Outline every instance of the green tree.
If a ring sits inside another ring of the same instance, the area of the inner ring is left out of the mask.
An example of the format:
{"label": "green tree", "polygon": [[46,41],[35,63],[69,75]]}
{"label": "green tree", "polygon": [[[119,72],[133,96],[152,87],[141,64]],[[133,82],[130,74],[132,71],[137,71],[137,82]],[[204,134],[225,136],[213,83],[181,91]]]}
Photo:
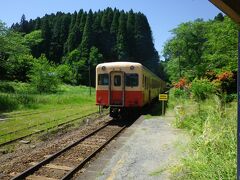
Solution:
{"label": "green tree", "polygon": [[26,80],[22,77],[25,77],[26,72],[30,66],[28,59],[32,59],[30,58],[26,58],[25,54],[26,55],[28,55],[30,50],[28,46],[27,47],[26,42],[22,35],[7,28],[6,28],[5,24],[0,21],[0,79],[6,79],[15,80],[13,79],[20,80]]}
{"label": "green tree", "polygon": [[126,21],[126,17],[123,11],[120,14],[119,20],[119,24],[117,38],[117,47],[118,59],[121,61],[127,61],[128,59],[128,54],[127,37]]}
{"label": "green tree", "polygon": [[182,77],[186,77],[190,80],[193,80],[195,78],[201,78],[206,76],[207,72],[212,72],[216,74],[226,71],[237,71],[237,45],[238,41],[237,34],[238,28],[229,18],[225,17],[224,20],[217,20],[219,19],[205,21],[198,19],[192,22],[181,23],[178,27],[172,30],[173,37],[165,44],[164,49],[164,55],[167,62],[167,71],[169,75],[170,80],[175,81]]}
{"label": "green tree", "polygon": [[58,66],[57,66],[56,70],[57,74],[61,81],[62,82],[68,84],[76,84],[75,77],[74,78],[74,73],[70,65],[66,64],[62,64]]}
{"label": "green tree", "polygon": [[80,47],[81,57],[88,58],[89,54],[89,51],[91,46],[93,42],[92,41],[92,25],[93,21],[92,17],[93,15],[91,10],[90,10],[87,17],[86,23],[84,29],[82,39],[82,43],[81,41]]}
{"label": "green tree", "polygon": [[135,43],[134,38],[135,26],[134,28],[135,20],[135,16],[133,10],[131,9],[128,14],[127,21],[127,39],[129,50],[129,55],[131,60],[135,61],[134,56],[134,47]]}
{"label": "green tree", "polygon": [[26,45],[31,48],[37,45],[38,45],[43,41],[42,34],[41,30],[34,30],[36,31],[32,31],[31,33],[25,35],[24,38]]}
{"label": "green tree", "polygon": [[204,63],[208,65],[206,70],[210,71],[214,71],[218,73],[225,71],[237,71],[237,55],[238,55],[237,51],[238,39],[237,35],[238,33],[238,26],[227,17],[226,18],[225,16],[224,21],[209,21],[206,26],[207,30],[208,28],[206,35],[205,33],[206,39],[208,39],[204,45],[204,49],[203,55]]}
{"label": "green tree", "polygon": [[45,53],[47,58],[49,58],[49,52],[51,41],[52,35],[49,23],[49,21],[46,17],[43,21],[43,22],[41,26],[42,36],[44,40],[43,41],[42,48],[42,52]]}
{"label": "green tree", "polygon": [[30,82],[32,85],[37,91],[38,92],[42,93],[51,92],[56,92],[59,84],[60,82],[56,69],[53,65],[50,64],[45,56],[41,56],[39,59],[34,62],[33,67],[29,73],[28,75],[30,79]]}
{"label": "green tree", "polygon": [[[206,24],[202,19],[198,19],[193,22],[182,23],[176,28],[172,30],[173,38],[169,40],[166,44],[164,48],[164,56],[167,61],[173,61],[177,64],[169,63],[175,66],[179,75],[178,78],[184,77],[188,77],[189,79],[193,79],[196,77],[201,77],[205,72],[207,65],[203,62],[204,60],[202,56],[205,49],[204,44],[207,40],[205,36],[207,31]],[[170,79],[175,79],[170,76]],[[173,73],[169,71],[168,74]],[[169,70],[175,68],[171,68]]]}

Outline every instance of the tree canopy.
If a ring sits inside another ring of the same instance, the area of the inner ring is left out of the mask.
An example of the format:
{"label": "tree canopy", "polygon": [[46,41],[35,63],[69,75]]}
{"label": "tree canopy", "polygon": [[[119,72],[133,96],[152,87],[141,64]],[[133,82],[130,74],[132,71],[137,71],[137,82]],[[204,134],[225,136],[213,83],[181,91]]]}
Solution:
{"label": "tree canopy", "polygon": [[237,72],[237,48],[238,40],[237,36],[238,28],[228,17],[223,17],[222,15],[218,15],[212,20],[204,21],[201,19],[197,19],[193,21],[182,23],[176,28],[171,31],[173,36],[166,43],[164,47],[164,55],[166,62],[166,67],[167,73],[171,81],[177,81],[182,78],[186,78],[191,81],[195,78],[201,78],[205,76],[210,72],[214,74],[219,74],[225,71]]}

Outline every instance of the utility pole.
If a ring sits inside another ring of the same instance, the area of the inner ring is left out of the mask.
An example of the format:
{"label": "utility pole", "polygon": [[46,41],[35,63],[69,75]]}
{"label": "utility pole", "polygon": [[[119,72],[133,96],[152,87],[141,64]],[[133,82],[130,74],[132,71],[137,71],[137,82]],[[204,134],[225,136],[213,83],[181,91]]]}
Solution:
{"label": "utility pole", "polygon": [[237,81],[237,88],[238,104],[238,110],[237,115],[238,119],[237,124],[237,140],[238,138],[237,143],[237,180],[239,180],[240,178],[240,30],[238,33],[238,64]]}
{"label": "utility pole", "polygon": [[89,94],[91,97],[91,73],[90,64],[90,60],[89,58],[88,63],[89,77]]}

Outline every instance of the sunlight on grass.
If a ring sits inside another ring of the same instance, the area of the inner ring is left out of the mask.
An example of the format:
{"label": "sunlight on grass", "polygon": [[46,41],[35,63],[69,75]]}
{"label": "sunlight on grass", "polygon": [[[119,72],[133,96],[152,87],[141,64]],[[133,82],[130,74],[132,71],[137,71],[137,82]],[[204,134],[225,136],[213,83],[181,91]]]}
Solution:
{"label": "sunlight on grass", "polygon": [[191,100],[185,100],[182,104],[182,106],[191,105],[190,110],[186,110],[185,118],[180,121],[178,117],[177,118],[175,124],[178,128],[186,129],[191,135],[191,144],[187,150],[188,156],[184,157],[179,165],[173,168],[173,179],[235,179],[236,175],[236,145],[237,139],[236,135],[237,119],[237,103],[235,102],[222,104],[220,100],[217,96],[213,96],[213,97],[202,102],[197,105],[193,106]]}
{"label": "sunlight on grass", "polygon": [[74,87],[64,85],[66,86],[61,86],[61,90],[55,94],[38,94],[34,95],[34,104],[35,109],[32,109],[32,106],[28,107],[22,107],[22,110],[14,111],[6,113],[2,113],[2,116],[7,118],[5,120],[0,122],[0,144],[10,140],[30,134],[34,132],[51,129],[54,128],[63,123],[70,122],[76,119],[98,111],[98,108],[95,104],[95,93],[93,88],[92,90],[92,94],[93,95],[89,96],[89,87]]}

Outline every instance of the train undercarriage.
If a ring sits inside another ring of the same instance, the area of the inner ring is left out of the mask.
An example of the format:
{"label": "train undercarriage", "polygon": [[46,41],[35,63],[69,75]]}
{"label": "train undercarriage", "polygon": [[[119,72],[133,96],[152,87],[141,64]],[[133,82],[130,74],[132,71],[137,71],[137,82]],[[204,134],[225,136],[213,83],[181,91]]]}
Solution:
{"label": "train undercarriage", "polygon": [[122,119],[136,116],[140,114],[141,110],[141,108],[139,107],[133,107],[129,108],[123,107],[110,107],[110,117],[117,119]]}

